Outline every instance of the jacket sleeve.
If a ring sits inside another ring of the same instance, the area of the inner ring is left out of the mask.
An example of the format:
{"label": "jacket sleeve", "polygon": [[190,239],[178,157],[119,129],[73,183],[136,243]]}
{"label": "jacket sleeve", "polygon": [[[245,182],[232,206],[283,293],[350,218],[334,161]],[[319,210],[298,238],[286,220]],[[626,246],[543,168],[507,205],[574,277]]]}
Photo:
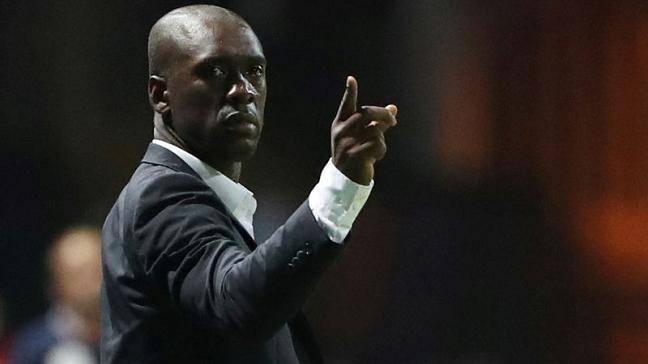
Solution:
{"label": "jacket sleeve", "polygon": [[270,336],[298,312],[321,275],[342,249],[342,245],[331,242],[315,221],[307,202],[303,203],[281,227],[264,243],[251,252],[237,233],[231,218],[213,192],[199,178],[183,173],[168,173],[159,176],[142,188],[133,211],[133,245],[129,250],[135,255],[143,274],[184,315],[197,324],[206,325],[220,332],[244,338],[264,338]]}

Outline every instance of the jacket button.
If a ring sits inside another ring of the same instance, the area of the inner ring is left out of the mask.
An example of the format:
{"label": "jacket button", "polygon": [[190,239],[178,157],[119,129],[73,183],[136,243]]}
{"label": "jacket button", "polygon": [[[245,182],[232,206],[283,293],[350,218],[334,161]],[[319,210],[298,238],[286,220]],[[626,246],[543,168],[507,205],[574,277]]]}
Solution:
{"label": "jacket button", "polygon": [[306,247],[310,247],[311,245],[311,243],[307,241],[307,242],[304,243],[305,248]]}
{"label": "jacket button", "polygon": [[300,259],[297,257],[293,257],[290,264],[292,264],[296,266],[297,265],[300,263]]}
{"label": "jacket button", "polygon": [[302,258],[306,255],[308,255],[304,250],[300,250],[296,253],[296,257],[301,259]]}

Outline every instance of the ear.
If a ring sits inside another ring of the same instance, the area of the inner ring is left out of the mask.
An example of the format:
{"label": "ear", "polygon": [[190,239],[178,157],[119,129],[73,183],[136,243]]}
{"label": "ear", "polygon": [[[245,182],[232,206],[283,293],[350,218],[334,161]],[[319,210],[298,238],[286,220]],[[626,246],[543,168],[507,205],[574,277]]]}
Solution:
{"label": "ear", "polygon": [[150,75],[148,83],[148,90],[149,102],[154,111],[160,114],[164,114],[170,110],[166,81],[163,77],[155,75]]}

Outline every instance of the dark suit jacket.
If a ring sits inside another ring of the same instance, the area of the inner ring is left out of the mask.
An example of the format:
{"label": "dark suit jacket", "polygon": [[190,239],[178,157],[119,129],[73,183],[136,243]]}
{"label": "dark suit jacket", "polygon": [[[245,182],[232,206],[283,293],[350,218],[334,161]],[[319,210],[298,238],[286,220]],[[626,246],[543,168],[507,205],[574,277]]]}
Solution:
{"label": "dark suit jacket", "polygon": [[[106,363],[299,363],[295,348],[303,348],[310,353],[310,361],[317,361],[308,332],[301,324],[300,309],[324,270],[341,250],[341,246],[330,241],[316,222],[306,202],[263,244],[258,245],[229,213],[219,198],[187,164],[165,148],[151,143],[142,161],[107,217],[103,230],[103,266],[101,359]],[[297,318],[293,326],[288,323]]]}

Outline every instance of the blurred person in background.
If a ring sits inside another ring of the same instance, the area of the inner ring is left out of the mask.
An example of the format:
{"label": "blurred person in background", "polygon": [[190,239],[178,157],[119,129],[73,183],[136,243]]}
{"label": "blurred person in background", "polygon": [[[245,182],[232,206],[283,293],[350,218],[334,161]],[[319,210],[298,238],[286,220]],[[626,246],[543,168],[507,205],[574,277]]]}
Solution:
{"label": "blurred person in background", "polygon": [[99,325],[100,321],[99,302],[99,295],[101,280],[100,233],[98,229],[90,227],[75,227],[67,230],[56,239],[47,254],[46,265],[49,276],[48,294],[51,300],[51,305],[47,312],[20,331],[16,338],[11,357],[11,364],[98,364]]}

